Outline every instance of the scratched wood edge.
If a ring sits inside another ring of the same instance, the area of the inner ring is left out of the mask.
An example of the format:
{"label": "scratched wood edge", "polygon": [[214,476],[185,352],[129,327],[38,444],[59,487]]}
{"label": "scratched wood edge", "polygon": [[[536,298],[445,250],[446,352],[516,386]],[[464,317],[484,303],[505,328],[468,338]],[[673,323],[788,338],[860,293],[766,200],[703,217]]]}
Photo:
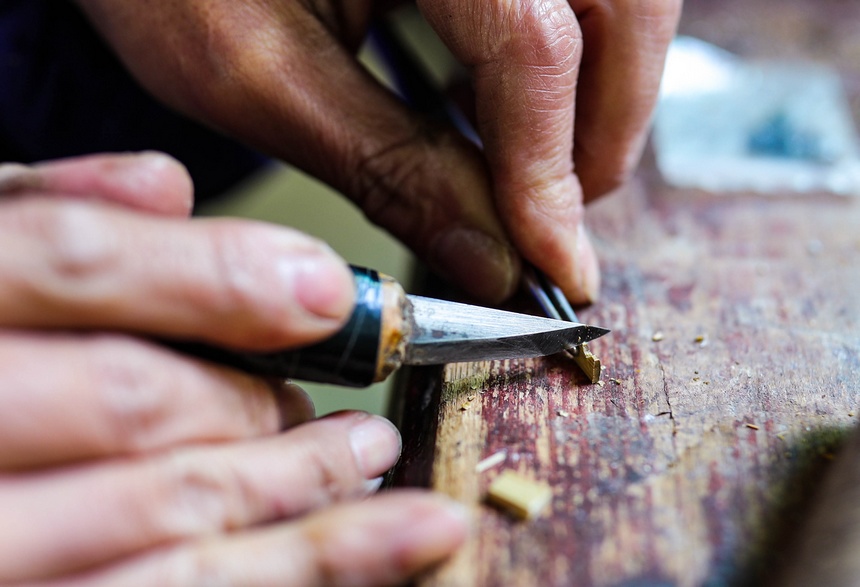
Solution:
{"label": "scratched wood edge", "polygon": [[385,487],[414,487],[425,488],[430,487],[432,470],[436,455],[435,451],[437,430],[439,421],[438,410],[442,387],[442,367],[436,366],[426,367],[405,367],[397,374],[387,413],[389,418],[400,430],[402,442],[401,458],[386,476]]}
{"label": "scratched wood edge", "polygon": [[[443,366],[404,366],[395,374],[386,409],[387,417],[400,429],[402,446],[400,459],[386,475],[383,487],[409,487],[430,488],[435,451],[438,422],[438,409],[442,388]],[[452,294],[451,286],[444,283],[420,261],[414,259],[409,275],[405,281],[407,291],[438,298],[450,298]]]}

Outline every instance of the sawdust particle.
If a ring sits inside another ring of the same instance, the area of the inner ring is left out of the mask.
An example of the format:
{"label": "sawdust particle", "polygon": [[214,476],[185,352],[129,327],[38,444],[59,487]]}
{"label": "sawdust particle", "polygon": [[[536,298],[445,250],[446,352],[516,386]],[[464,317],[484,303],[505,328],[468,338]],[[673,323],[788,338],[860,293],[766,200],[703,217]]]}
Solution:
{"label": "sawdust particle", "polygon": [[501,450],[483,459],[476,464],[475,471],[477,473],[481,473],[502,463],[506,460],[507,454],[507,450]]}

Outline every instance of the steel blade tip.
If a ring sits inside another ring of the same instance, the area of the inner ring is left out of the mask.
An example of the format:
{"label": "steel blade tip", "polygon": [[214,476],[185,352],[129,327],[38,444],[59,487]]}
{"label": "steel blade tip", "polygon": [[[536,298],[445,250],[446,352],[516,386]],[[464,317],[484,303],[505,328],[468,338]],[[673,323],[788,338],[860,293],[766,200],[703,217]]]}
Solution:
{"label": "steel blade tip", "polygon": [[597,326],[589,325],[584,325],[585,328],[581,335],[582,340],[579,344],[586,343],[592,341],[605,335],[611,332],[611,330],[606,328]]}

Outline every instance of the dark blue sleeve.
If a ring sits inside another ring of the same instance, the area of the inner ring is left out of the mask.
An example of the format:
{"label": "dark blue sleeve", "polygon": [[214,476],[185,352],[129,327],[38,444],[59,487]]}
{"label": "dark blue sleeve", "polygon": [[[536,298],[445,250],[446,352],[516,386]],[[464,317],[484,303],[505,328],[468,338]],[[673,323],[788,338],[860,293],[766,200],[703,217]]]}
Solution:
{"label": "dark blue sleeve", "polygon": [[265,163],[262,156],[217,133],[171,111],[149,96],[126,71],[74,4],[67,0],[0,0],[0,161],[29,162],[96,152],[117,152],[156,149],[172,154],[189,168],[198,197],[217,195]]}

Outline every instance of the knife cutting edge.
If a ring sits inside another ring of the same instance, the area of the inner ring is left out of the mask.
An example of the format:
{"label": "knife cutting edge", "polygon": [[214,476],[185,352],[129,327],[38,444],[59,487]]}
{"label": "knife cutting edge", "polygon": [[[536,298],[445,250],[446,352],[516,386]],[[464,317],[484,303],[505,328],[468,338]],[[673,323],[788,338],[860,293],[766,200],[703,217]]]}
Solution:
{"label": "knife cutting edge", "polygon": [[336,334],[320,343],[294,350],[273,352],[245,352],[193,342],[168,343],[174,348],[199,357],[265,377],[300,379],[361,388],[384,379],[402,365],[430,365],[456,362],[538,357],[572,349],[610,331],[600,327],[406,294],[398,282],[373,270],[353,267],[357,291],[356,306],[347,324]]}

